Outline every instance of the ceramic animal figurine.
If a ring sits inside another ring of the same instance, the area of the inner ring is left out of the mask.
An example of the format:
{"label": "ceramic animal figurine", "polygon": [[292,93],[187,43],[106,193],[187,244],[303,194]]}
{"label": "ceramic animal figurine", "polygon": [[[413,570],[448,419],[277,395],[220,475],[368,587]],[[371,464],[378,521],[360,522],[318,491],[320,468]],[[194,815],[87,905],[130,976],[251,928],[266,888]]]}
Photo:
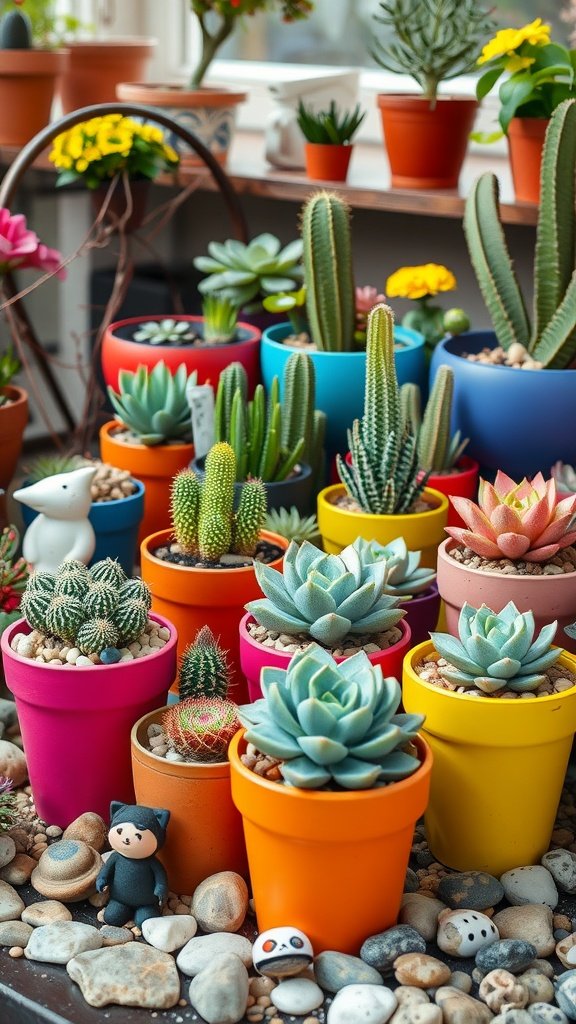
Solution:
{"label": "ceramic animal figurine", "polygon": [[65,559],[76,559],[87,564],[92,557],[96,544],[96,537],[88,516],[91,506],[91,483],[97,468],[88,466],[66,473],[55,474],[14,492],[13,498],[40,513],[26,530],[23,541],[23,555],[35,571],[43,571],[54,574]]}
{"label": "ceramic animal figurine", "polygon": [[313,961],[314,955],[310,940],[302,931],[294,927],[283,926],[266,930],[259,935],[253,944],[253,960],[256,970],[263,975],[273,977],[287,977],[299,974]]}
{"label": "ceramic animal figurine", "polygon": [[114,800],[110,807],[111,826],[107,838],[113,851],[97,876],[96,885],[98,892],[108,891],[110,899],[100,918],[108,925],[121,926],[132,919],[139,928],[146,919],[160,916],[162,903],[168,893],[168,882],[165,869],[154,854],[164,844],[170,812],[166,810],[124,804]]}

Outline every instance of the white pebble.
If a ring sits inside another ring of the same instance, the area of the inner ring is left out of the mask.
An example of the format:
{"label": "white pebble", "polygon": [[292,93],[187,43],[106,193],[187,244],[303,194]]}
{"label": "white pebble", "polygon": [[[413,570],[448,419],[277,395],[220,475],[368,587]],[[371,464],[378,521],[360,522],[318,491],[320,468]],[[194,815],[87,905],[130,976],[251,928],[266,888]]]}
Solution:
{"label": "white pebble", "polygon": [[152,653],[152,648],[148,644],[144,644],[138,652],[136,656],[138,658],[142,657],[147,656]]}
{"label": "white pebble", "polygon": [[134,656],[132,653],[128,652],[121,657],[120,662],[128,662],[134,660]]}
{"label": "white pebble", "polygon": [[92,662],[90,658],[84,655],[80,654],[77,658],[75,664],[79,667],[93,667],[94,663]]}
{"label": "white pebble", "polygon": [[158,636],[162,639],[166,640],[166,641],[170,639],[170,632],[168,628],[164,626],[161,626],[158,631]]}
{"label": "white pebble", "polygon": [[81,655],[80,651],[77,647],[73,647],[67,652],[66,659],[67,663],[72,664],[76,664],[77,660]]}
{"label": "white pebble", "polygon": [[128,650],[134,655],[136,655],[138,651],[139,652],[141,645],[136,641],[134,641],[128,645]]}
{"label": "white pebble", "polygon": [[20,632],[14,635],[11,641],[10,645],[13,651],[17,651],[20,642],[26,635]]}

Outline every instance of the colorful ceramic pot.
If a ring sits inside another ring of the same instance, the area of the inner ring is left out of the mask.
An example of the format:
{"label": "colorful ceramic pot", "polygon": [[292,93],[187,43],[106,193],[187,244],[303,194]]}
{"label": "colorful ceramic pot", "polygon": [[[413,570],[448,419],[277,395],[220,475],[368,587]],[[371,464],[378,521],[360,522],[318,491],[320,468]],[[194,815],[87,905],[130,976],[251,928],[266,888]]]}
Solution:
{"label": "colorful ceramic pot", "polygon": [[434,104],[423,96],[399,94],[378,94],[377,100],[381,115],[386,151],[390,165],[392,188],[407,189],[456,189],[478,107],[476,99],[461,97],[438,97]]}
{"label": "colorful ceramic pot", "polygon": [[28,398],[27,392],[22,388],[10,385],[0,388],[0,393],[10,400],[7,404],[0,405],[0,488],[6,491],[14,475],[22,447],[24,431],[28,422],[29,415]]}
{"label": "colorful ceramic pot", "polygon": [[306,172],[308,179],[316,181],[337,181],[342,182],[346,181],[351,157],[353,150],[353,146],[349,144],[323,144],[306,142],[305,149]]}
{"label": "colorful ceramic pot", "polygon": [[437,585],[435,581],[427,590],[414,596],[410,599],[399,604],[406,612],[405,622],[409,625],[411,633],[411,643],[413,647],[429,638],[429,633],[437,628],[441,606],[441,601]]}
{"label": "colorful ceramic pot", "polygon": [[[300,472],[283,481],[271,482],[264,482],[267,498],[267,510],[275,509],[295,507],[303,514],[309,510],[312,500],[313,480],[310,466],[300,462]],[[205,456],[200,459],[193,459],[192,468],[200,479],[204,479],[204,472]],[[234,503],[236,508],[239,502],[243,483],[234,483]]]}
{"label": "colorful ceramic pot", "polygon": [[[442,474],[433,473],[428,477],[427,486],[445,495],[450,499],[451,496],[461,496],[474,500],[477,496],[479,465],[477,461],[463,454],[458,461],[457,466],[458,471]],[[449,502],[447,526],[464,526],[463,522],[450,501]]]}
{"label": "colorful ceramic pot", "polygon": [[523,118],[513,118],[510,122],[507,135],[510,163],[516,200],[520,202],[539,203],[540,195],[540,178],[543,146],[546,132],[549,122],[548,118],[527,117]]}

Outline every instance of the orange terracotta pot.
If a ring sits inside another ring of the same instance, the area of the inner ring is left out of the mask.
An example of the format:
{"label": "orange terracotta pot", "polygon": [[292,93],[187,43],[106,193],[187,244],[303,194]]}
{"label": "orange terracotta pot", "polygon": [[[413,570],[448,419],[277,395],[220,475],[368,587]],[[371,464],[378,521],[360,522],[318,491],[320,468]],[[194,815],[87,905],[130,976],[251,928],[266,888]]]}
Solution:
{"label": "orange terracotta pot", "polygon": [[114,433],[123,428],[118,420],[112,420],[103,425],[100,431],[100,453],[102,460],[121,469],[129,470],[132,476],[141,481],[145,486],[144,513],[139,532],[139,543],[148,535],[166,527],[170,520],[169,509],[171,480],[176,473],[190,464],[194,455],[194,448],[192,444],[181,444],[150,446],[122,442],[115,439]]}
{"label": "orange terracotta pot", "polygon": [[140,80],[145,77],[147,67],[157,44],[157,40],[145,38],[109,39],[98,42],[92,41],[79,41],[68,44],[70,53],[67,67],[60,80],[59,91],[63,114],[97,103],[110,103],[116,99],[116,87],[119,82],[126,79]]}
{"label": "orange terracotta pot", "polygon": [[14,474],[22,448],[23,434],[29,418],[28,399],[27,393],[24,389],[12,385],[0,388],[0,393],[10,399],[10,404],[0,406],[0,488],[6,490],[10,483]]}
{"label": "orange terracotta pot", "polygon": [[439,97],[434,107],[422,96],[395,94],[379,94],[377,100],[381,115],[386,148],[390,166],[392,187],[404,189],[455,189],[457,185],[478,106],[476,99],[455,97]]}
{"label": "orange terracotta pot", "polygon": [[345,181],[347,177],[353,146],[345,144],[340,145],[332,144],[306,143],[305,148],[306,172],[307,176],[310,180],[333,181]]}
{"label": "orange terracotta pot", "polygon": [[58,78],[64,72],[68,59],[68,50],[0,50],[0,145],[23,146],[49,123],[53,100]]}
{"label": "orange terracotta pot", "polygon": [[508,144],[515,196],[518,201],[538,204],[540,196],[540,178],[542,153],[546,131],[549,123],[549,119],[543,118],[513,118],[508,129]]}
{"label": "orange terracotta pot", "polygon": [[[228,653],[228,662],[231,668],[230,699],[240,703],[248,701],[247,685],[241,671],[240,659],[239,624],[243,616],[246,603],[262,596],[253,567],[218,569],[190,568],[158,559],[151,552],[172,540],[172,530],[164,530],[147,537],[141,545],[141,572],[152,593],[152,610],[164,615],[161,609],[171,609],[168,617],[176,626],[178,633],[178,652],[180,656],[201,627],[207,624]],[[278,545],[284,550],[289,546],[286,539],[267,531],[262,531],[261,538]],[[283,557],[270,563],[271,566],[282,571]]]}
{"label": "orange terracotta pot", "polygon": [[146,747],[148,725],[160,723],[166,708],[162,708],[139,719],[133,727],[131,735],[132,768],[136,800],[140,805],[165,808],[170,811],[170,820],[165,844],[158,854],[167,871],[170,889],[176,893],[192,895],[197,885],[211,874],[225,870],[233,870],[248,879],[246,852],[241,817],[232,801],[229,762],[210,764],[176,763],[154,756]]}
{"label": "orange terracotta pot", "polygon": [[417,743],[422,766],[410,777],[386,787],[361,791],[341,792],[313,791],[279,785],[262,778],[242,765],[240,757],[246,746],[242,729],[233,739],[229,749],[233,801],[243,817],[248,860],[259,931],[289,923],[303,930],[310,938],[316,954],[329,948],[356,955],[364,939],[397,923],[415,824],[427,806],[432,762],[430,747],[419,737]]}

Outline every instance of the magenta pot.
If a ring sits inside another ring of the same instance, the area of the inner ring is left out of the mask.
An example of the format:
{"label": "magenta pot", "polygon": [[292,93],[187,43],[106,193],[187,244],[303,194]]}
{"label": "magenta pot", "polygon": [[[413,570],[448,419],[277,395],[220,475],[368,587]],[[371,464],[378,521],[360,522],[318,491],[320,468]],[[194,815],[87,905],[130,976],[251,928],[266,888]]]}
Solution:
{"label": "magenta pot", "polygon": [[559,622],[554,643],[572,653],[576,653],[576,641],[564,633],[564,627],[576,621],[576,572],[554,575],[508,575],[478,570],[455,561],[448,553],[458,544],[452,539],[447,539],[438,548],[437,582],[440,595],[445,605],[447,629],[453,635],[458,637],[458,621],[461,609],[465,601],[477,609],[484,603],[495,612],[500,612],[509,601],[513,601],[520,612],[533,611],[537,631],[554,620]]}
{"label": "magenta pot", "polygon": [[[242,619],[239,626],[240,640],[240,662],[242,671],[247,681],[250,701],[253,702],[262,697],[260,678],[262,668],[267,667],[287,668],[293,654],[276,651],[266,647],[254,640],[250,635],[247,628],[249,622],[254,622],[254,617],[247,613]],[[375,665],[380,665],[384,676],[393,676],[400,680],[402,675],[403,658],[411,646],[411,630],[405,618],[399,622],[399,627],[402,631],[402,637],[396,644],[384,651],[368,654],[370,662]],[[347,659],[338,656],[335,660],[338,664]]]}
{"label": "magenta pot", "polygon": [[401,602],[401,606],[406,612],[405,622],[409,624],[411,635],[411,646],[413,647],[429,639],[430,632],[436,629],[440,613],[441,599],[435,581],[425,592],[416,595],[409,600]]}
{"label": "magenta pot", "polygon": [[85,811],[95,811],[107,821],[111,799],[134,803],[131,763],[130,732],[136,720],[164,704],[176,673],[176,629],[167,619],[152,613],[151,619],[170,630],[170,638],[165,646],[147,657],[128,662],[88,667],[67,667],[40,663],[21,657],[10,649],[10,641],[17,632],[28,633],[32,630],[22,618],[2,633],[1,644],[6,684],[14,695],[35,803],[40,819],[63,828]]}

